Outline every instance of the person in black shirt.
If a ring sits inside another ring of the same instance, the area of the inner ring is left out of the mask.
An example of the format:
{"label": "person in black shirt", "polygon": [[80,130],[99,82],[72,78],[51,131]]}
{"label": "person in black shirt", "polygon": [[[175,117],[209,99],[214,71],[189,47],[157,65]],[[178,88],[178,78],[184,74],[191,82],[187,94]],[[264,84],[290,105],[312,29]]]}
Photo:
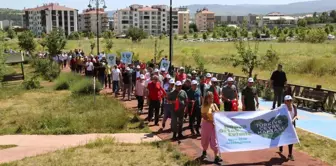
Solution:
{"label": "person in black shirt", "polygon": [[271,79],[271,85],[273,88],[274,92],[274,96],[273,105],[272,109],[275,109],[276,103],[278,108],[281,105],[284,93],[284,88],[287,82],[286,73],[282,71],[282,67],[283,68],[281,64],[279,64],[277,70],[273,72],[270,81]]}
{"label": "person in black shirt", "polygon": [[104,85],[105,79],[105,72],[106,68],[105,65],[106,65],[104,62],[100,64],[97,68],[97,73],[99,82],[103,85]]}
{"label": "person in black shirt", "polygon": [[122,75],[123,83],[124,87],[123,85],[123,101],[125,98],[126,90],[127,92],[129,102],[131,99],[131,83],[132,79],[131,78],[132,76],[130,70],[131,70],[128,66],[125,71],[124,71]]}
{"label": "person in black shirt", "polygon": [[257,108],[259,107],[259,103],[258,99],[257,90],[254,86],[253,88],[254,81],[253,78],[250,78],[249,77],[247,86],[242,90],[242,97],[241,99],[243,107],[242,106],[243,111],[256,111],[256,107]]}

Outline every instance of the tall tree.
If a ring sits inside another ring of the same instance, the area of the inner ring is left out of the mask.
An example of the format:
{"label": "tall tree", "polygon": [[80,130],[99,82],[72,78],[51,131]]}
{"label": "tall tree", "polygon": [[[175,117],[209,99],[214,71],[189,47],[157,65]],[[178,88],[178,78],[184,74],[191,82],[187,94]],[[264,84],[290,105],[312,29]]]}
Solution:
{"label": "tall tree", "polygon": [[50,60],[52,60],[52,57],[62,53],[62,51],[64,48],[67,42],[64,32],[62,29],[53,29],[47,36],[45,39],[46,41],[46,47],[48,50],[50,56]]}
{"label": "tall tree", "polygon": [[34,40],[34,34],[30,31],[25,31],[19,35],[18,40],[19,40],[19,44],[20,48],[21,48],[27,52],[31,55],[34,50],[35,52],[36,46],[36,42]]}
{"label": "tall tree", "polygon": [[11,39],[15,38],[16,36],[16,32],[11,28],[9,28],[7,32],[7,36]]}
{"label": "tall tree", "polygon": [[305,19],[299,19],[297,25],[300,27],[306,27],[307,25],[307,20]]}
{"label": "tall tree", "polygon": [[335,23],[336,21],[336,10],[332,10],[330,13],[330,16],[333,22]]}

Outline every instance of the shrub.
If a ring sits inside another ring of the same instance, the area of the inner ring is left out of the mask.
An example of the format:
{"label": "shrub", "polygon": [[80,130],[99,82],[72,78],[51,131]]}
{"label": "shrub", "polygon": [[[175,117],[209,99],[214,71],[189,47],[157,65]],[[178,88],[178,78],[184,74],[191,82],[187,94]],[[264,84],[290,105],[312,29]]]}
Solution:
{"label": "shrub", "polygon": [[327,40],[327,35],[323,29],[319,28],[317,29],[311,29],[307,35],[306,38],[307,42],[314,43],[322,43]]}
{"label": "shrub", "polygon": [[80,75],[73,73],[63,73],[56,79],[55,84],[55,90],[65,90],[70,89],[70,87],[76,82],[74,81],[78,81],[84,78]]}
{"label": "shrub", "polygon": [[[92,78],[84,78],[79,81],[74,83],[72,87],[70,87],[71,92],[74,94],[93,94],[94,91],[93,80]],[[102,88],[102,86],[97,80],[96,82],[96,90],[97,94]]]}
{"label": "shrub", "polygon": [[268,87],[266,87],[263,92],[262,97],[264,100],[269,101],[273,101],[274,96],[273,95],[272,89]]}
{"label": "shrub", "polygon": [[58,64],[55,62],[48,59],[37,59],[37,58],[33,60],[33,64],[32,64],[35,69],[35,72],[42,76],[45,80],[51,81],[55,79],[59,76],[60,72],[60,68]]}
{"label": "shrub", "polygon": [[40,88],[41,86],[39,80],[38,81],[37,76],[35,76],[31,78],[27,80],[26,80],[22,83],[25,89],[29,90],[36,89]]}

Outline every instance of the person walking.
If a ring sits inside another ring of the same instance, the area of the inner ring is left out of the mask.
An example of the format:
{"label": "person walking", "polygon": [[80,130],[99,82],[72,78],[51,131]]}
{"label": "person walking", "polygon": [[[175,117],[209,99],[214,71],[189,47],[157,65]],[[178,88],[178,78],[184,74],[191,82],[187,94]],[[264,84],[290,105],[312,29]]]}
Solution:
{"label": "person walking", "polygon": [[254,82],[253,78],[250,78],[249,77],[247,86],[242,90],[242,95],[241,99],[242,105],[242,110],[245,111],[255,111],[259,106],[259,104],[257,92],[256,88],[253,87]]}
{"label": "person walking", "polygon": [[103,84],[104,86],[105,78],[105,72],[106,68],[105,65],[107,65],[103,62],[102,64],[101,62],[97,68],[97,73],[98,79],[102,86]]}
{"label": "person walking", "polygon": [[172,111],[171,118],[171,127],[173,134],[172,140],[176,140],[177,137],[178,138],[182,139],[184,137],[182,133],[183,123],[183,118],[187,102],[188,98],[187,93],[183,90],[182,89],[182,85],[181,81],[177,81],[175,84],[175,89],[172,93],[172,97],[170,101],[173,105],[174,103],[174,111]]}
{"label": "person walking", "polygon": [[119,70],[117,65],[115,65],[113,70],[112,71],[112,76],[113,92],[115,95],[115,97],[117,97],[119,89],[119,81],[120,81],[122,77],[120,69]]}
{"label": "person walking", "polygon": [[171,115],[174,110],[174,106],[170,101],[174,100],[171,95],[174,90],[175,82],[173,79],[170,79],[169,82],[164,84],[164,88],[166,92],[167,95],[163,102],[164,110],[162,125],[162,129],[164,129],[166,125],[166,122],[168,118],[171,118]]}
{"label": "person walking", "polygon": [[162,98],[166,96],[166,93],[164,89],[162,88],[157,75],[152,76],[152,80],[148,85],[147,87],[148,91],[149,106],[148,118],[147,118],[149,122],[151,122],[153,117],[153,114],[155,114],[155,124],[157,127],[159,120],[159,115],[160,103],[162,99]]}
{"label": "person walking", "polygon": [[143,111],[144,102],[145,86],[145,77],[142,73],[140,76],[140,79],[137,80],[135,90],[135,94],[138,102],[137,109],[138,107],[138,112],[140,115]]}
{"label": "person walking", "polygon": [[[292,101],[293,101],[292,97],[289,95],[288,95],[284,97],[284,100],[285,104],[280,107],[282,107],[286,108],[288,110],[291,117],[292,123],[295,128],[296,126],[296,122],[295,122],[298,118],[297,112],[297,108],[294,105]],[[293,154],[293,144],[289,144],[291,145],[288,145],[289,152],[288,159],[289,160],[293,161],[295,160]],[[282,153],[283,151],[283,146],[280,146],[279,148],[279,152]]]}
{"label": "person walking", "polygon": [[86,61],[86,76],[91,77],[95,76],[94,75],[94,65],[92,61],[88,61],[87,63]]}
{"label": "person walking", "polygon": [[[163,84],[162,86],[163,88],[166,92],[167,93],[168,88],[169,90],[170,85],[169,83],[171,79],[171,77],[168,73],[163,80]],[[160,116],[161,116],[163,115],[165,111],[164,110],[165,106],[164,108],[164,103],[166,103],[165,98],[163,98],[162,101],[160,108]]]}
{"label": "person walking", "polygon": [[232,83],[234,83],[234,79],[231,77],[229,77],[227,81],[227,85],[225,85],[222,89],[222,100],[224,103],[224,110],[227,111],[232,111],[232,102],[233,100],[237,100],[238,102],[238,94],[236,86]]}
{"label": "person walking", "polygon": [[[194,79],[191,83],[191,90],[190,88],[187,92],[188,98],[188,105],[189,123],[189,127],[192,135],[196,135],[194,134],[200,135],[200,131],[199,130],[201,122],[201,92],[199,88],[196,86],[198,86],[198,82],[195,80]],[[196,125],[194,128],[195,122],[196,120]],[[195,132],[196,129],[196,134]]]}
{"label": "person walking", "polygon": [[128,101],[131,101],[131,91],[132,87],[131,89],[132,84],[131,79],[131,75],[130,70],[131,70],[128,66],[125,71],[124,71],[122,76],[123,80],[123,98],[121,99],[125,100],[126,90],[127,92],[127,97]]}
{"label": "person walking", "polygon": [[214,153],[215,158],[214,162],[218,164],[218,163],[222,161],[222,160],[219,155],[219,153],[217,141],[215,132],[215,128],[213,120],[213,113],[218,112],[219,112],[219,110],[217,106],[214,102],[214,94],[210,91],[208,91],[205,96],[204,102],[202,106],[202,110],[201,110],[203,121],[202,120],[201,135],[201,143],[203,150],[203,152],[201,158],[204,159],[207,157],[207,150],[209,146],[209,144]]}
{"label": "person walking", "polygon": [[287,79],[286,74],[283,70],[283,67],[280,63],[278,66],[278,69],[272,73],[270,80],[271,81],[271,85],[273,88],[274,93],[274,97],[272,109],[276,109],[276,103],[278,108],[281,104],[283,100],[284,88],[287,83]]}
{"label": "person walking", "polygon": [[105,64],[105,88],[109,87],[107,88],[111,89],[111,76],[112,78],[111,66],[106,63]]}

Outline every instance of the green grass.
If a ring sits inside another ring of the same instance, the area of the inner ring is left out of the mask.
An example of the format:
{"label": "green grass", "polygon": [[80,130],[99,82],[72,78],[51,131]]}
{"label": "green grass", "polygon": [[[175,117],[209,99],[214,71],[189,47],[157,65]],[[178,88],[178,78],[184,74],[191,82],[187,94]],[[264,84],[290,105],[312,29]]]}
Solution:
{"label": "green grass", "polygon": [[[336,76],[336,68],[334,64],[336,60],[336,50],[335,41],[328,41],[322,44],[316,44],[292,42],[288,43],[266,42],[261,42],[259,45],[259,55],[265,55],[266,51],[271,47],[277,52],[280,58],[280,62],[284,64],[284,70],[288,73],[289,83],[315,87],[317,85],[321,85],[327,89],[336,89]],[[237,53],[233,42],[218,43],[188,43],[176,40],[174,40],[174,55],[173,59],[175,65],[180,65],[183,63],[190,65],[196,65],[190,54],[192,49],[199,49],[202,56],[204,56],[206,60],[206,67],[208,71],[221,72],[232,72],[238,75],[243,75],[240,68],[234,68],[226,59]],[[118,51],[133,51],[139,54],[141,60],[147,61],[153,58],[154,54],[154,39],[148,39],[144,40],[139,43],[133,43],[129,40],[125,39],[114,39],[114,45],[111,52],[115,53]],[[68,40],[65,50],[72,50],[76,48],[79,48],[85,51],[86,54],[90,53],[90,40],[81,40],[77,41],[73,40]],[[169,55],[169,47],[168,38],[158,41],[159,49],[164,51],[162,56]],[[259,78],[265,79],[269,79],[270,75],[272,71],[257,69],[255,71]],[[8,44],[11,48],[18,49],[17,40],[8,41]],[[101,42],[100,50],[104,50],[104,42]],[[40,46],[36,50],[43,50]],[[315,78],[319,76],[319,80]]]}
{"label": "green grass", "polygon": [[132,123],[129,121],[134,120],[134,116],[131,112],[126,110],[118,101],[106,96],[96,96],[96,103],[95,103],[92,95],[85,95],[81,96],[73,95],[68,91],[53,91],[51,86],[49,89],[35,90],[18,93],[9,98],[0,98],[0,134],[71,134],[94,133],[134,132],[147,132],[148,128],[144,127],[143,122],[139,120]]}
{"label": "green grass", "polygon": [[296,144],[294,149],[297,149],[306,153],[315,158],[319,159],[328,163],[331,165],[336,166],[336,141],[320,136],[304,131],[300,129],[296,129],[300,140],[300,144]]}
{"label": "green grass", "polygon": [[86,145],[74,148],[71,148],[66,150],[62,150],[52,153],[35,157],[27,158],[20,161],[13,162],[0,165],[3,166],[44,166],[65,165],[69,166],[80,165],[89,165],[104,166],[108,165],[115,166],[120,165],[139,166],[137,165],[160,166],[185,165],[187,162],[190,165],[199,165],[199,164],[190,162],[188,158],[179,152],[169,143],[165,142],[161,142],[138,144],[126,144],[116,143],[111,139],[104,138],[106,139],[99,139]]}
{"label": "green grass", "polygon": [[17,145],[0,145],[0,150],[6,149],[10,148],[17,147]]}

